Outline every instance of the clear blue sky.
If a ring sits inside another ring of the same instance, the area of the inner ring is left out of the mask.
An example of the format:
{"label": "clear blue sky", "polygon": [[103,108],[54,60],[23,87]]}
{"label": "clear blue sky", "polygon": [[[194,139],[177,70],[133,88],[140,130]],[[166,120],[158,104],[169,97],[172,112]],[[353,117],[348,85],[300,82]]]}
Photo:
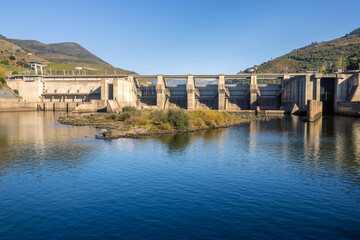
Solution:
{"label": "clear blue sky", "polygon": [[319,42],[340,37],[360,26],[360,0],[325,0],[286,0],[282,1],[270,0],[266,1],[204,0],[169,0],[165,1],[149,0],[132,0],[124,1],[96,0],[28,1],[13,0],[1,2],[1,27],[0,33],[10,38],[33,39],[46,43],[65,42],[76,42],[114,66],[135,71],[142,74],[216,74],[221,73],[230,74],[281,55],[315,41]]}

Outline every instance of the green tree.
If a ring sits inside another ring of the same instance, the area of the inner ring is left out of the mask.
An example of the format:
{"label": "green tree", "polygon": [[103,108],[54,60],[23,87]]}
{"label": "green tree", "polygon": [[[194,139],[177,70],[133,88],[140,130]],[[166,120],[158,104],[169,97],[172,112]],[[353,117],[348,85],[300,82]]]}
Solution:
{"label": "green tree", "polygon": [[0,81],[3,85],[5,83],[6,77],[6,72],[4,68],[0,67]]}
{"label": "green tree", "polygon": [[352,54],[352,55],[348,57],[347,62],[347,69],[350,70],[357,70],[359,69],[360,59],[360,53],[358,52],[359,53]]}
{"label": "green tree", "polygon": [[14,60],[16,60],[16,57],[12,55],[8,58],[13,61]]}
{"label": "green tree", "polygon": [[167,119],[170,124],[176,129],[188,129],[189,127],[189,122],[190,118],[186,111],[183,109],[169,109],[167,113]]}
{"label": "green tree", "polygon": [[343,57],[341,57],[341,59],[340,57],[335,65],[335,70],[338,71],[340,69],[342,69],[343,72],[346,72],[347,70],[347,66],[346,59]]}
{"label": "green tree", "polygon": [[28,68],[29,66],[26,60],[24,59],[19,60],[17,61],[17,65],[18,65],[24,68]]}
{"label": "green tree", "polygon": [[323,74],[327,73],[326,68],[324,65],[322,67],[321,65],[320,72],[320,73],[324,73]]}

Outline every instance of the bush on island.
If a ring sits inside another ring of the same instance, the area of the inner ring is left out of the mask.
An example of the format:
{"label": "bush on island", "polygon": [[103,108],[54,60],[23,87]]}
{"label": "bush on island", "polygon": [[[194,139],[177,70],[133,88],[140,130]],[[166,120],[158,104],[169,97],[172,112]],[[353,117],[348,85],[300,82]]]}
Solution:
{"label": "bush on island", "polygon": [[184,109],[175,108],[173,109],[168,110],[167,115],[167,119],[171,126],[172,126],[176,129],[179,129],[183,130],[188,129],[190,124],[189,123],[190,118],[188,114]]}

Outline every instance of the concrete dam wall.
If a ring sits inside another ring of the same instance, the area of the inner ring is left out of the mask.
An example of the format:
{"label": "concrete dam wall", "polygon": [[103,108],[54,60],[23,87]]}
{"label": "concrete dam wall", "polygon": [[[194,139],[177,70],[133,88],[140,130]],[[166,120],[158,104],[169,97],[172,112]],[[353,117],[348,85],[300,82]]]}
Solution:
{"label": "concrete dam wall", "polygon": [[[167,109],[173,107],[178,107],[191,110],[204,109],[213,109],[229,111],[278,111],[293,112],[289,106],[298,108],[300,112],[308,112],[308,100],[322,101],[322,110],[326,114],[336,114],[359,115],[358,107],[360,102],[359,73],[333,74],[304,73],[290,74],[254,74],[223,75],[145,75],[67,76],[13,76],[6,81],[10,87],[18,90],[23,102],[37,103],[39,109],[48,111],[118,111],[125,106],[133,106],[141,108]],[[154,83],[147,85],[139,85],[145,79]],[[279,84],[259,84],[271,81]],[[236,84],[230,84],[226,82],[240,82]]]}

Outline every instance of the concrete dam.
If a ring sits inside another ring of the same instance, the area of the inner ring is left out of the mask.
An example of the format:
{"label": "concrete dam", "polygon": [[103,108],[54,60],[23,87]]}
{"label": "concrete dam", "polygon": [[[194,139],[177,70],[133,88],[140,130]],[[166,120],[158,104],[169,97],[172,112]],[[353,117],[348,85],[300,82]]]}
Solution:
{"label": "concrete dam", "polygon": [[[93,76],[89,75],[71,76],[11,76],[7,81],[8,86],[19,91],[21,98],[11,102],[1,101],[0,111],[7,111],[33,108],[48,111],[65,111],[88,112],[104,111],[111,112],[120,111],[123,106],[134,106],[138,108],[167,109],[173,107],[181,107],[189,110],[206,109],[213,109],[237,112],[257,112],[281,114],[286,112],[291,113],[297,111],[311,113],[316,120],[322,113],[329,114],[340,114],[360,116],[360,99],[359,73],[333,74],[305,73],[283,74],[265,74],[203,75],[115,75]],[[144,80],[149,80],[152,84],[144,85],[140,84]],[[213,80],[208,84],[204,84],[205,80]],[[226,84],[230,81],[239,83],[233,84]],[[277,84],[265,84],[270,81]]]}

